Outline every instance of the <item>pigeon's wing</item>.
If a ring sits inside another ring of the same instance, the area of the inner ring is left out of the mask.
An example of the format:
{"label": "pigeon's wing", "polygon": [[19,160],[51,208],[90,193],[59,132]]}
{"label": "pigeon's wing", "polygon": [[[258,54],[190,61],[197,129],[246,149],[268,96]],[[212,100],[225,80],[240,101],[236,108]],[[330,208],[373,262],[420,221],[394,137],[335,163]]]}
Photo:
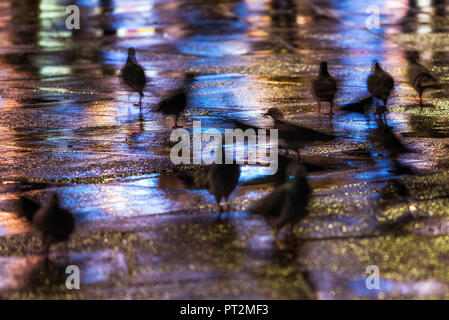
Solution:
{"label": "pigeon's wing", "polygon": [[341,110],[345,112],[365,113],[372,103],[372,96],[370,96],[359,101],[352,103],[347,104],[341,107]]}
{"label": "pigeon's wing", "polygon": [[331,98],[336,94],[337,88],[337,84],[336,80],[331,77],[319,77],[319,78],[313,81],[312,85],[313,91],[315,96],[319,98]]}
{"label": "pigeon's wing", "polygon": [[374,94],[376,89],[378,85],[378,81],[377,77],[375,73],[371,73],[368,78],[367,81],[367,85],[368,91],[372,94]]}
{"label": "pigeon's wing", "polygon": [[368,87],[368,91],[373,95],[378,98],[387,99],[391,91],[394,87],[394,80],[389,74],[382,70],[378,70],[369,76],[367,82]]}
{"label": "pigeon's wing", "polygon": [[126,83],[131,87],[137,91],[141,93],[146,84],[146,78],[144,70],[140,65],[135,64],[131,64],[127,66],[126,66],[122,74],[125,82]]}
{"label": "pigeon's wing", "polygon": [[286,189],[286,185],[283,185],[273,190],[270,194],[256,202],[250,209],[250,213],[261,215],[268,218],[274,218],[280,216],[282,210],[282,206],[285,198]]}
{"label": "pigeon's wing", "polygon": [[33,217],[37,211],[41,208],[40,204],[30,199],[24,197],[20,197],[20,210],[22,215],[30,222],[32,222],[33,218]]}
{"label": "pigeon's wing", "polygon": [[193,179],[194,181],[195,186],[200,189],[208,189],[209,185],[209,171],[211,168],[211,166],[205,166],[207,167],[200,168],[195,171]]}
{"label": "pigeon's wing", "polygon": [[429,70],[425,67],[418,63],[414,62],[409,64],[407,68],[407,72],[410,84],[418,91],[423,88],[438,88],[439,86],[438,80],[433,76],[431,75]]}
{"label": "pigeon's wing", "polygon": [[235,127],[244,130],[242,131],[246,131],[248,129],[252,129],[256,131],[256,133],[258,129],[262,129],[263,128],[259,127],[242,122],[238,120],[232,119],[231,121]]}
{"label": "pigeon's wing", "polygon": [[335,136],[324,133],[299,125],[291,123],[285,121],[277,120],[275,125],[279,132],[279,136],[283,139],[290,141],[303,142],[316,142],[320,141],[322,142],[334,140]]}

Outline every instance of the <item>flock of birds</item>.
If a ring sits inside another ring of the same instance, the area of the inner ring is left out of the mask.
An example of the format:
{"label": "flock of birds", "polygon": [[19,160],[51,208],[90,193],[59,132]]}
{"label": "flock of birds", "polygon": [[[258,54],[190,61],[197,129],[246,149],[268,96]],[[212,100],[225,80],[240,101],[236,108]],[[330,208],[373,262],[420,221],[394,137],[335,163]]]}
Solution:
{"label": "flock of birds", "polygon": [[[287,228],[292,231],[294,226],[307,215],[307,208],[312,192],[307,179],[307,172],[316,169],[313,164],[308,163],[300,158],[299,151],[306,146],[319,142],[330,142],[339,137],[312,129],[287,120],[279,109],[271,108],[264,114],[273,120],[272,128],[277,129],[279,137],[282,143],[281,148],[287,151],[286,155],[280,154],[278,160],[278,171],[266,181],[274,182],[274,190],[263,198],[258,200],[248,209],[251,213],[263,216],[271,227],[277,244],[284,245],[279,235],[280,230]],[[374,141],[386,150],[398,170],[405,168],[396,160],[400,155],[410,151],[396,136],[386,122],[387,102],[394,87],[394,78],[384,70],[378,62],[374,60],[372,72],[367,79],[367,89],[369,96],[357,102],[341,106],[341,111],[358,113],[366,116],[374,100],[382,101],[382,105],[377,104],[375,114],[377,127],[372,136]],[[43,236],[43,243],[46,260],[52,243],[62,242],[66,243],[74,229],[75,221],[71,212],[61,207],[58,194],[52,194],[44,206],[22,196],[23,211],[26,218]],[[219,210],[219,219],[224,211],[220,203],[223,198],[227,205],[229,197],[238,185],[240,176],[240,166],[234,163],[228,164],[214,164],[196,169],[193,174],[182,177],[198,188],[206,189],[215,197]],[[159,102],[153,110],[157,112],[175,117],[174,127],[179,127],[178,118],[187,107],[188,91],[195,78],[195,74],[189,73],[185,76],[184,84],[170,95]],[[329,115],[333,113],[334,99],[338,89],[337,82],[329,73],[327,62],[321,62],[318,76],[312,83],[312,91],[318,103],[318,111],[321,112],[321,105],[324,101],[330,104]],[[121,71],[121,78],[130,90],[139,94],[139,107],[141,108],[146,80],[144,68],[137,62],[135,48],[129,48],[126,64]],[[410,83],[419,95],[419,105],[423,104],[422,96],[425,90],[440,88],[438,80],[411,56],[407,70]],[[242,129],[259,128],[237,120],[231,120],[235,126]],[[297,157],[290,157],[289,152],[295,152]]]}

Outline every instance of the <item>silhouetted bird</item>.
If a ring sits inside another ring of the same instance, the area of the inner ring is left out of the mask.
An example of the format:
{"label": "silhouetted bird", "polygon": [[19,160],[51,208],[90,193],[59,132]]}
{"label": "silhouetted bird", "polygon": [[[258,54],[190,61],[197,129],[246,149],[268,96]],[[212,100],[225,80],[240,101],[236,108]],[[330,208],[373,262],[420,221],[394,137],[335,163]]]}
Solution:
{"label": "silhouetted bird", "polygon": [[284,140],[288,148],[294,151],[298,152],[298,150],[308,144],[316,142],[328,142],[334,140],[336,136],[324,133],[296,124],[289,122],[285,120],[283,114],[279,109],[275,108],[270,108],[264,116],[269,116],[274,120],[273,128],[278,130],[278,135],[280,139]]}
{"label": "silhouetted bird", "polygon": [[366,115],[367,110],[368,111],[372,104],[373,97],[371,96],[368,97],[356,102],[347,104],[341,107],[342,112],[353,113],[358,113],[364,115]]}
{"label": "silhouetted bird", "polygon": [[47,260],[51,244],[59,242],[64,242],[68,241],[70,235],[74,229],[74,218],[70,212],[60,206],[58,195],[53,193],[45,205],[41,206],[37,203],[29,199],[22,197],[21,198],[23,213],[32,226],[42,233],[44,250],[46,258]]}
{"label": "silhouetted bird", "polygon": [[376,114],[385,116],[386,108],[387,101],[394,86],[394,81],[391,75],[383,70],[380,65],[376,60],[373,63],[373,73],[370,74],[367,80],[367,84],[368,90],[374,98],[381,100],[383,102],[383,106],[381,107],[378,106],[376,110]]}
{"label": "silhouetted bird", "polygon": [[332,114],[333,104],[334,97],[337,91],[337,83],[335,79],[329,74],[328,69],[327,62],[321,62],[320,65],[318,78],[313,81],[312,84],[313,93],[317,100],[318,100],[319,112],[321,112],[321,102],[330,102],[330,114]]}
{"label": "silhouetted bird", "polygon": [[373,133],[374,141],[380,143],[389,154],[394,158],[396,158],[401,155],[411,151],[405,146],[403,144],[397,137],[393,132],[391,127],[387,125],[383,122],[379,120],[376,120],[377,126]]}
{"label": "silhouetted bird", "polygon": [[178,119],[180,115],[185,109],[187,105],[187,92],[189,88],[195,77],[193,73],[188,73],[185,77],[183,86],[179,89],[174,92],[168,97],[159,102],[154,111],[161,112],[162,114],[175,116],[175,123],[174,128],[178,128]]}
{"label": "silhouetted bird", "polygon": [[292,231],[295,224],[307,215],[307,207],[311,193],[311,190],[307,180],[305,169],[303,166],[297,163],[291,163],[288,168],[286,174],[287,182],[273,190],[270,194],[256,202],[250,209],[250,213],[262,215],[272,227],[277,244],[280,245],[279,232],[283,227],[289,224]]}
{"label": "silhouetted bird", "polygon": [[410,83],[419,95],[419,103],[421,107],[423,103],[422,96],[426,89],[436,89],[440,88],[440,85],[435,77],[430,74],[429,70],[420,64],[413,58],[409,58],[409,62],[407,70],[408,78]]}
{"label": "silhouetted bird", "polygon": [[384,149],[389,153],[390,157],[393,161],[395,168],[398,173],[413,173],[410,167],[403,165],[398,161],[398,157],[403,154],[413,152],[403,144],[392,131],[392,128],[379,119],[376,119],[377,127],[369,137],[373,142],[381,144]]}
{"label": "silhouetted bird", "polygon": [[135,92],[139,93],[140,96],[139,101],[139,107],[141,107],[142,99],[144,95],[143,90],[146,84],[146,79],[145,72],[142,66],[137,62],[135,49],[131,46],[128,51],[128,57],[125,65],[121,71],[121,75],[124,82],[127,86]]}
{"label": "silhouetted bird", "polygon": [[[234,190],[239,182],[240,174],[240,166],[234,163],[230,164],[225,163],[224,149],[222,150],[223,156],[223,164],[212,164],[198,170],[194,173],[194,182],[197,187],[207,189],[215,197],[219,210],[219,217],[221,217],[221,213],[224,211],[220,204],[222,197],[227,202],[230,195]],[[229,209],[228,204],[225,209]]]}

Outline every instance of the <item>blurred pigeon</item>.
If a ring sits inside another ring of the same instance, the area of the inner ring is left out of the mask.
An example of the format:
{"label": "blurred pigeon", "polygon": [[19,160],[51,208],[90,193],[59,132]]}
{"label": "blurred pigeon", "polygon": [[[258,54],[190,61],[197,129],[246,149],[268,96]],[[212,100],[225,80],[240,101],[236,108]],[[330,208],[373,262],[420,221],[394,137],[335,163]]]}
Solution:
{"label": "blurred pigeon", "polygon": [[420,64],[413,58],[409,58],[409,63],[407,69],[408,78],[410,83],[419,95],[419,103],[421,107],[423,103],[422,96],[426,89],[439,89],[440,85],[435,77],[430,74],[429,70]]}
{"label": "blurred pigeon", "polygon": [[278,130],[278,135],[280,139],[284,140],[288,148],[297,152],[301,148],[308,144],[316,142],[328,142],[334,140],[336,136],[324,133],[296,124],[289,122],[285,120],[283,114],[279,109],[275,108],[270,108],[263,116],[269,116],[274,120],[273,128]]}
{"label": "blurred pigeon", "polygon": [[121,71],[121,76],[125,84],[131,89],[136,92],[140,95],[139,103],[139,107],[141,107],[142,99],[144,95],[143,90],[146,84],[146,79],[145,72],[142,66],[137,62],[135,49],[131,46],[128,51],[128,56],[125,67]]}
{"label": "blurred pigeon", "polygon": [[377,126],[372,135],[370,136],[373,142],[380,143],[383,147],[391,156],[391,157],[395,159],[401,155],[412,151],[402,144],[402,143],[393,132],[391,127],[386,124],[380,120],[376,120]]}
{"label": "blurred pigeon", "polygon": [[385,115],[387,101],[394,86],[394,81],[391,75],[383,70],[377,60],[372,63],[374,64],[373,71],[369,76],[367,80],[367,84],[368,90],[374,98],[381,100],[383,102],[383,106],[376,109],[376,114],[381,115],[381,114]]}
{"label": "blurred pigeon", "polygon": [[51,244],[59,242],[67,242],[74,229],[74,219],[72,214],[67,210],[60,207],[59,198],[57,194],[53,193],[45,205],[41,206],[37,203],[27,198],[21,197],[22,206],[24,215],[27,219],[36,229],[42,233],[43,237],[43,242],[46,259],[48,259],[48,256]]}
{"label": "blurred pigeon", "polygon": [[285,226],[289,224],[292,230],[295,224],[307,215],[307,207],[311,193],[311,190],[307,180],[305,169],[303,166],[297,163],[291,163],[287,169],[286,176],[287,182],[273,190],[270,194],[256,202],[250,209],[250,213],[262,215],[272,227],[277,244],[282,245],[279,236],[279,231]]}
{"label": "blurred pigeon", "polygon": [[[203,168],[201,168],[194,173],[194,179],[195,185],[199,188],[205,188],[215,197],[219,210],[219,217],[221,217],[221,213],[225,210],[219,205],[222,198],[227,202],[230,195],[234,190],[239,182],[240,174],[240,166],[234,163],[230,164],[226,164],[224,159],[223,164],[212,164]],[[224,148],[222,152],[224,158]],[[228,204],[225,209],[229,209]]]}
{"label": "blurred pigeon", "polygon": [[364,115],[366,115],[367,110],[368,111],[372,104],[373,97],[369,95],[369,97],[363,99],[359,101],[347,104],[341,107],[342,112],[353,113],[358,113]]}
{"label": "blurred pigeon", "polygon": [[403,154],[413,152],[402,143],[393,132],[391,127],[390,127],[380,119],[376,119],[377,127],[369,137],[371,141],[377,143],[381,144],[384,149],[388,152],[394,164],[396,173],[407,174],[413,173],[413,169],[408,166],[401,164],[398,160],[399,156]]}
{"label": "blurred pigeon", "polygon": [[337,91],[337,83],[335,79],[330,75],[328,71],[327,62],[321,62],[320,65],[318,78],[313,81],[312,84],[313,93],[317,100],[318,100],[319,112],[321,112],[321,102],[330,102],[330,114],[332,114],[333,104],[333,100],[335,95]]}
{"label": "blurred pigeon", "polygon": [[154,111],[161,112],[162,114],[175,116],[175,123],[174,128],[178,128],[178,119],[180,115],[185,109],[187,105],[187,94],[186,92],[193,81],[195,76],[191,73],[187,73],[184,79],[184,83],[182,87],[175,91],[168,97],[159,102]]}
{"label": "blurred pigeon", "polygon": [[306,172],[310,173],[315,172],[320,172],[335,169],[335,166],[328,164],[322,164],[303,160],[299,161],[291,158],[281,154],[278,154],[278,169],[275,174],[262,177],[258,177],[241,183],[242,186],[259,185],[261,184],[272,183],[276,186],[282,185],[286,182],[287,172],[288,166],[292,163],[297,163],[303,165],[306,170]]}

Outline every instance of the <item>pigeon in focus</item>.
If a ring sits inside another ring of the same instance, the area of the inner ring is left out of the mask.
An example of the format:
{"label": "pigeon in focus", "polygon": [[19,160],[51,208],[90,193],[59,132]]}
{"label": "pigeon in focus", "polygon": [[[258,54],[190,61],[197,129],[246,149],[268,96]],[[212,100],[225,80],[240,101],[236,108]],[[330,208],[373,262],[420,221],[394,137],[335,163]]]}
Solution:
{"label": "pigeon in focus", "polygon": [[394,81],[393,77],[382,69],[379,63],[375,60],[373,63],[373,72],[369,76],[367,80],[367,84],[368,90],[373,97],[383,102],[383,106],[377,106],[376,111],[376,115],[385,115],[386,111],[386,105],[389,97],[394,87]]}
{"label": "pigeon in focus", "polygon": [[143,90],[146,84],[146,79],[145,72],[142,66],[137,62],[135,49],[131,46],[128,51],[128,57],[125,65],[121,71],[121,75],[122,79],[127,86],[135,92],[136,92],[140,95],[139,102],[139,106],[141,109],[142,99],[144,95]]}
{"label": "pigeon in focus", "polygon": [[337,81],[329,74],[328,69],[327,62],[321,62],[320,64],[318,77],[312,82],[313,93],[318,102],[319,113],[321,110],[321,102],[330,102],[330,114],[333,115],[333,103],[334,97],[337,91]]}
{"label": "pigeon in focus", "polygon": [[47,260],[51,244],[62,242],[68,243],[67,242],[74,229],[75,220],[71,212],[61,207],[58,195],[54,192],[43,207],[35,202],[29,199],[21,197],[22,206],[24,215],[34,228],[42,233],[45,256]]}
{"label": "pigeon in focus", "polygon": [[[194,182],[197,187],[207,189],[215,197],[219,210],[219,219],[224,211],[220,203],[223,198],[227,202],[230,195],[234,190],[239,182],[240,174],[240,167],[238,164],[234,163],[229,164],[225,163],[224,149],[222,149],[222,155],[223,159],[222,164],[215,163],[201,168],[194,173]],[[228,211],[229,207],[227,203],[226,210]]]}
{"label": "pigeon in focus", "polygon": [[257,201],[249,210],[253,214],[262,215],[271,226],[273,230],[274,236],[277,244],[282,245],[279,235],[279,231],[284,227],[289,225],[292,232],[294,225],[307,215],[307,207],[311,193],[311,189],[307,180],[305,168],[300,163],[292,162],[287,169],[286,174],[286,178],[287,182],[276,188],[269,194],[265,197]]}
{"label": "pigeon in focus", "polygon": [[423,105],[423,101],[422,97],[425,90],[430,89],[436,89],[440,88],[440,85],[435,77],[431,75],[428,69],[417,62],[415,58],[411,57],[413,58],[409,58],[409,63],[407,69],[407,73],[410,84],[415,89],[419,96],[419,105],[421,106]]}
{"label": "pigeon in focus", "polygon": [[179,116],[185,109],[187,105],[187,98],[188,100],[187,92],[193,81],[194,81],[195,75],[191,73],[187,73],[185,77],[183,86],[175,91],[168,97],[159,102],[154,111],[160,112],[163,114],[168,115],[175,116],[175,121],[174,128],[179,128],[178,121]]}

